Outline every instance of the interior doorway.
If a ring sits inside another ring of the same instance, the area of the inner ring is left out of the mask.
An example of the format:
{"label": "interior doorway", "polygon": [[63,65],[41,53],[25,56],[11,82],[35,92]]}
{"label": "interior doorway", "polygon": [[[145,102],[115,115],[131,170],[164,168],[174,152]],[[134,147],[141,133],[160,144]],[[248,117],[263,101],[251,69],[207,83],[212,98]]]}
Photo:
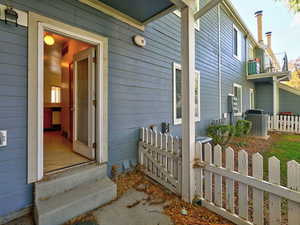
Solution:
{"label": "interior doorway", "polygon": [[90,162],[95,160],[95,103],[96,99],[95,88],[95,70],[96,66],[95,53],[95,46],[57,33],[45,30],[43,36],[44,52],[43,50],[44,64],[43,69],[44,73],[43,108],[43,146],[44,152],[43,156],[44,166],[43,170],[45,174],[66,168]]}

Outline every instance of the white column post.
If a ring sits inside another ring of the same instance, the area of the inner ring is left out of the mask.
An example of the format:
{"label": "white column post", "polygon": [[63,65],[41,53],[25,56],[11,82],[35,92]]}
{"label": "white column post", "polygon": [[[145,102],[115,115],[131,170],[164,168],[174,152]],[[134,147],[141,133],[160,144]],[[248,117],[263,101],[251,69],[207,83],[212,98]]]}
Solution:
{"label": "white column post", "polygon": [[181,52],[182,74],[182,135],[183,139],[182,144],[182,162],[183,160],[182,169],[182,199],[190,203],[193,199],[195,190],[193,168],[195,149],[195,43],[194,12],[192,8],[187,6],[181,9]]}
{"label": "white column post", "polygon": [[278,84],[279,82],[276,77],[273,77],[273,115],[277,115],[279,112],[279,86]]}

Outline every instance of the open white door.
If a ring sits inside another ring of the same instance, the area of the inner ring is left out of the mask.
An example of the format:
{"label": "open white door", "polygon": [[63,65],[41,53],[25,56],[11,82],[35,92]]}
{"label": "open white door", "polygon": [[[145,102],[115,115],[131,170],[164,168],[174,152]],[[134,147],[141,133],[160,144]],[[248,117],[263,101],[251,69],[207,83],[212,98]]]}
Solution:
{"label": "open white door", "polygon": [[79,53],[74,56],[74,100],[73,133],[73,150],[78,153],[90,159],[95,160],[95,60],[95,48],[89,48]]}

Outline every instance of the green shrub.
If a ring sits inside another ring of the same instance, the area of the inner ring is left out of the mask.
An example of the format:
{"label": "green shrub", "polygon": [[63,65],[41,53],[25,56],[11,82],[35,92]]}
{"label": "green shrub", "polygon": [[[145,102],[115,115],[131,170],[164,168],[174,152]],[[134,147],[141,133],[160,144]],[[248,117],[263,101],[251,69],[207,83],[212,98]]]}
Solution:
{"label": "green shrub", "polygon": [[235,127],[230,125],[210,125],[207,130],[207,132],[208,136],[212,138],[214,144],[217,144],[223,147],[226,147],[230,141],[235,132]]}
{"label": "green shrub", "polygon": [[251,121],[243,120],[238,120],[235,127],[235,135],[236,137],[240,137],[248,135],[251,130],[252,126],[252,122]]}

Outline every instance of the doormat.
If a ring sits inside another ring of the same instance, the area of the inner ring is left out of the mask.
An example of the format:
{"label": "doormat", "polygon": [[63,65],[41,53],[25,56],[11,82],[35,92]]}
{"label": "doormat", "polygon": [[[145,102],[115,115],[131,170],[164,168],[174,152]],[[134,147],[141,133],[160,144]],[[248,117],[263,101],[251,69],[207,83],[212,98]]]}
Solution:
{"label": "doormat", "polygon": [[99,225],[99,224],[93,221],[84,221],[86,222],[81,222],[73,224],[74,225]]}

